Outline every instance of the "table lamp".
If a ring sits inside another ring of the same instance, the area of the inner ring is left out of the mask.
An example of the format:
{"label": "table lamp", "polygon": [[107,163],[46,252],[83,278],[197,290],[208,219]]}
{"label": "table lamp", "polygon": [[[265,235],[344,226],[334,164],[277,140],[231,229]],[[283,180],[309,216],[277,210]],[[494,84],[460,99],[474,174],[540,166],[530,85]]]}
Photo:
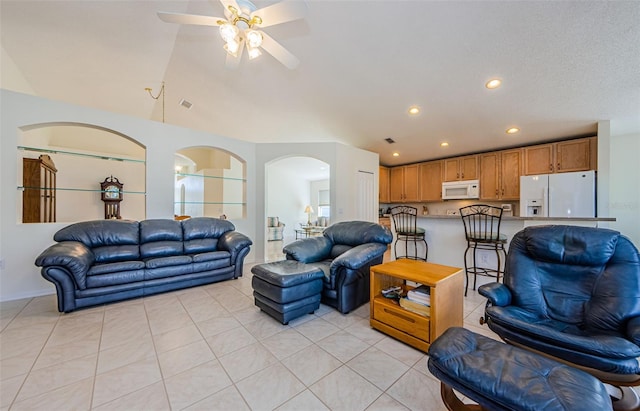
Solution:
{"label": "table lamp", "polygon": [[304,212],[308,214],[308,219],[307,226],[310,226],[311,224],[310,217],[311,213],[315,212],[314,211],[313,208],[309,205],[308,204],[305,208]]}

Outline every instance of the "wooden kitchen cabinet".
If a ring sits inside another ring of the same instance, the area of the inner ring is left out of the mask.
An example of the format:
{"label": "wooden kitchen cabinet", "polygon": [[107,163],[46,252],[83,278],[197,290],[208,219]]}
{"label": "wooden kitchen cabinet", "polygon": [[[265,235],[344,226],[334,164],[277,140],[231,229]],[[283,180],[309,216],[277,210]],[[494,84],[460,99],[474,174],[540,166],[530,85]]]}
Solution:
{"label": "wooden kitchen cabinet", "polygon": [[379,203],[389,203],[390,199],[389,184],[389,168],[383,166],[379,166]]}
{"label": "wooden kitchen cabinet", "polygon": [[520,175],[522,174],[523,157],[523,153],[522,149],[507,150],[487,153],[480,155],[480,200],[519,200]]}
{"label": "wooden kitchen cabinet", "polygon": [[524,164],[525,169],[523,174],[530,175],[556,173],[591,170],[597,168],[594,160],[596,149],[596,138],[582,138],[577,139],[527,147],[524,148],[524,155],[525,159]]}
{"label": "wooden kitchen cabinet", "polygon": [[474,180],[478,178],[478,155],[473,155],[469,156],[457,157],[443,160],[444,166],[444,181]]}
{"label": "wooden kitchen cabinet", "polygon": [[434,201],[432,202],[442,201],[442,161],[433,161],[419,164],[420,200],[425,202]]}
{"label": "wooden kitchen cabinet", "polygon": [[419,202],[419,182],[418,166],[417,164],[413,165],[394,167],[390,169],[390,177],[389,181],[390,187],[390,202]]}

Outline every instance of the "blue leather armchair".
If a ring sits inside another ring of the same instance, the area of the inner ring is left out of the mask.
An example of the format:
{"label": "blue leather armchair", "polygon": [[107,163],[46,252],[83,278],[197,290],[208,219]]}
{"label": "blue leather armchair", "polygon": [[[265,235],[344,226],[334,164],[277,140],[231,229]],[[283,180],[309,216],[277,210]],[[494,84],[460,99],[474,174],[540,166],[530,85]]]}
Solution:
{"label": "blue leather armchair", "polygon": [[535,351],[590,372],[604,382],[625,388],[613,389],[614,409],[638,409],[640,403],[637,396],[630,386],[640,385],[640,269],[640,254],[630,240],[614,230],[571,226],[542,226],[526,228],[513,237],[506,262],[504,284],[492,283],[481,286],[478,293],[488,298],[484,319],[490,328],[508,343]]}
{"label": "blue leather armchair", "polygon": [[369,301],[370,293],[370,273],[369,268],[373,265],[382,263],[384,253],[392,240],[392,235],[389,229],[378,224],[361,221],[350,221],[333,224],[325,230],[322,236],[302,239],[289,244],[283,249],[287,259],[297,261],[315,266],[323,270],[324,274],[323,287],[321,301],[335,308],[342,313],[347,313]]}

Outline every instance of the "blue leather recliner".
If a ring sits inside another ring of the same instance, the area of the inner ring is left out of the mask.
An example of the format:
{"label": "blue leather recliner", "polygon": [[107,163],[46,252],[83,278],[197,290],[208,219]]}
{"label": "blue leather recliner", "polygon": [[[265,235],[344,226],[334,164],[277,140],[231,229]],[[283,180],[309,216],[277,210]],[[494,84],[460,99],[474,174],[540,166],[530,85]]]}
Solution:
{"label": "blue leather recliner", "polygon": [[370,266],[382,263],[384,253],[391,242],[393,237],[389,229],[378,224],[362,221],[348,221],[334,224],[324,230],[323,236],[302,239],[286,245],[283,250],[288,260],[294,260],[320,268],[324,272],[323,287],[321,301],[335,308],[342,313],[347,313],[369,301],[370,295]]}
{"label": "blue leather recliner", "polygon": [[479,287],[479,293],[488,298],[484,320],[505,342],[537,352],[590,372],[604,382],[615,386],[610,389],[614,402],[614,409],[639,409],[638,395],[630,387],[640,384],[640,253],[630,240],[616,231],[604,229],[572,226],[539,226],[526,228],[515,235],[511,242],[505,268],[504,284],[492,283]]}

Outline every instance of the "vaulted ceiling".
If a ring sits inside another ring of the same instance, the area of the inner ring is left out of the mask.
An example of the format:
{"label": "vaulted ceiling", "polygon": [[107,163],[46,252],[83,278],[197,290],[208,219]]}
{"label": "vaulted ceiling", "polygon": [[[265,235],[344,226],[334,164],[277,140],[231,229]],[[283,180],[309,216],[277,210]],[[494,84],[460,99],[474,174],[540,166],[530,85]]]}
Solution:
{"label": "vaulted ceiling", "polygon": [[[217,27],[169,25],[158,18],[156,11],[222,16],[222,5],[218,0],[26,1],[0,1],[0,29],[3,52],[2,71],[18,68],[28,87],[7,80],[3,74],[2,87],[85,106],[161,121],[200,130],[253,142],[304,142],[337,141],[379,153],[382,164],[394,165],[584,135],[595,135],[598,120],[611,120],[612,130],[616,134],[640,133],[640,1],[383,1],[307,0],[307,18],[263,29],[301,60],[298,69],[289,70],[266,53],[251,62],[245,57],[236,70],[225,69],[225,53]],[[495,76],[504,82],[500,88],[488,91],[484,83]],[[153,100],[144,88],[150,87],[156,96],[163,82],[166,86],[164,99]],[[411,117],[406,111],[414,104],[421,108],[420,114]],[[515,125],[522,131],[510,136],[504,131]],[[179,105],[181,98],[194,104],[189,110]],[[254,1],[258,9],[276,1]],[[396,142],[390,146],[384,138],[392,138]],[[439,147],[446,140],[448,148]]]}

